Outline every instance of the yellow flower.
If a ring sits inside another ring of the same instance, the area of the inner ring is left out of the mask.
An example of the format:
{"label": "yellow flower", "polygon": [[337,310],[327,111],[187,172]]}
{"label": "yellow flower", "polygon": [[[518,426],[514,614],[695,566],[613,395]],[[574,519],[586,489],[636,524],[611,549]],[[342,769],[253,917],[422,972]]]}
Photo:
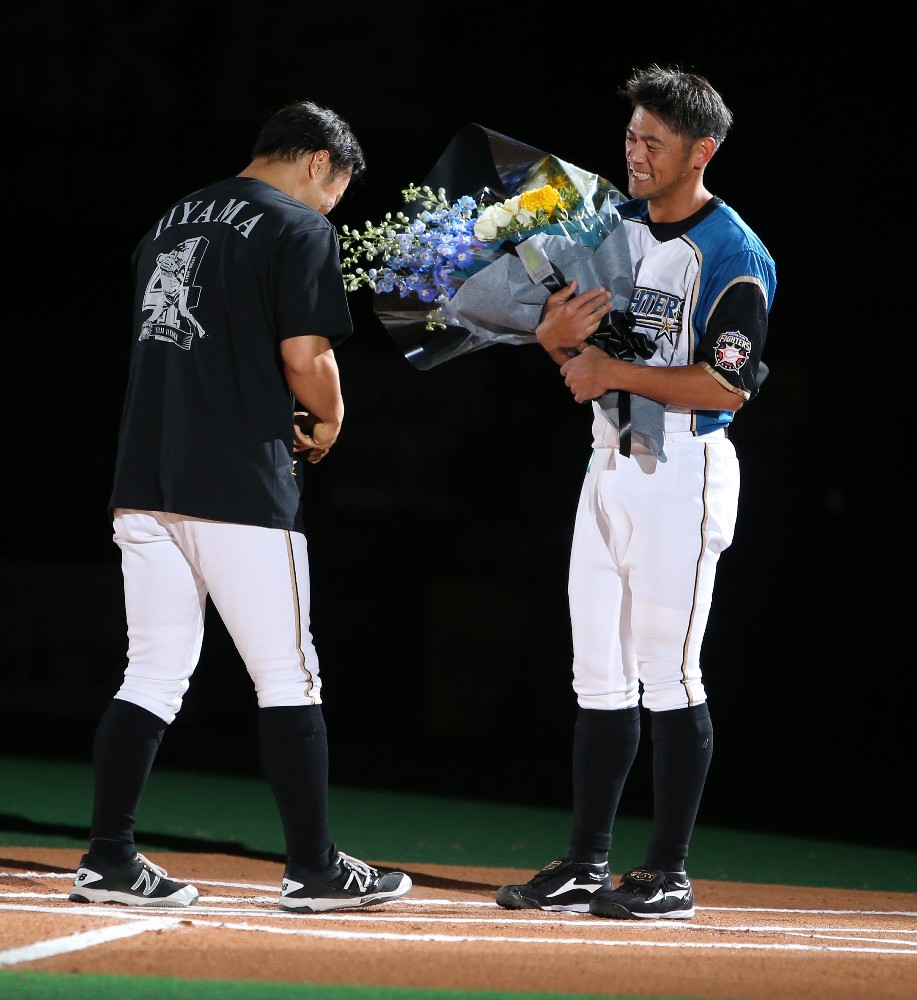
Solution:
{"label": "yellow flower", "polygon": [[540,188],[524,192],[520,197],[520,207],[534,213],[542,210],[548,218],[559,205],[563,206],[564,198],[553,186],[546,184]]}

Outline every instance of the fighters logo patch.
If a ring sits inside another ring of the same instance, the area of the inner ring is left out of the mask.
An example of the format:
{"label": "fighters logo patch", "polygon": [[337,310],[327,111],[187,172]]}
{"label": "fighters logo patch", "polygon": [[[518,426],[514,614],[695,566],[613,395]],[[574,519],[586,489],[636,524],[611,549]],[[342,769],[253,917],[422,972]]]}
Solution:
{"label": "fighters logo patch", "polygon": [[751,351],[751,344],[750,339],[737,331],[721,333],[717,339],[714,351],[715,357],[715,367],[728,371],[735,372],[742,368],[749,359]]}

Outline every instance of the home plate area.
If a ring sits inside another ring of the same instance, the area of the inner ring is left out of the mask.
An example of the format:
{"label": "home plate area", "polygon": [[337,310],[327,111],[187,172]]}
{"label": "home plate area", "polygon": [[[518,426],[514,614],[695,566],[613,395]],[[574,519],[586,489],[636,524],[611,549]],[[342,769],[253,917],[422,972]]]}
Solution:
{"label": "home plate area", "polygon": [[409,894],[391,903],[323,914],[288,913],[277,909],[283,866],[276,862],[218,854],[147,854],[176,878],[193,882],[201,892],[199,903],[182,909],[76,904],[68,900],[80,853],[60,848],[0,847],[0,971],[155,976],[192,980],[305,982],[401,987],[585,994],[665,994],[670,996],[830,1000],[842,996],[913,1000],[917,978],[917,894],[797,887],[694,880],[698,912],[693,920],[608,920],[584,914],[502,909],[493,900],[499,885],[530,879],[532,870],[371,861],[377,868],[407,871],[415,885]]}

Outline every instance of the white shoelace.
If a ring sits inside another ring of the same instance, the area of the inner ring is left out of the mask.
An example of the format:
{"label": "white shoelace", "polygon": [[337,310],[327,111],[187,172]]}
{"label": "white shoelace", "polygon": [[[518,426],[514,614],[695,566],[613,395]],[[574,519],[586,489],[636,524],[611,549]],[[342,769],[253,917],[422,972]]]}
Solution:
{"label": "white shoelace", "polygon": [[167,877],[167,871],[163,868],[151,862],[147,857],[140,853],[138,853],[136,859],[138,860],[156,874],[162,877]]}
{"label": "white shoelace", "polygon": [[338,850],[337,861],[342,863],[355,870],[364,876],[371,878],[377,874],[376,870],[372,868],[364,862],[354,857],[345,854],[345,853]]}

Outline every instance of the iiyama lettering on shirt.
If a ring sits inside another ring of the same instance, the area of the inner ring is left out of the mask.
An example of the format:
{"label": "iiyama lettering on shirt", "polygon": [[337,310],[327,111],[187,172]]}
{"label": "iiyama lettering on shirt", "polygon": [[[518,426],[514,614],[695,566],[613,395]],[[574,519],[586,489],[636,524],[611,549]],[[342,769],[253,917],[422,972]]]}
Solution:
{"label": "iiyama lettering on shirt", "polygon": [[262,213],[236,221],[241,212],[249,203],[243,200],[237,202],[235,198],[230,198],[219,210],[215,201],[203,208],[203,201],[187,201],[173,207],[169,214],[159,221],[156,231],[156,238],[165,230],[174,225],[180,225],[212,222],[229,224],[247,238],[256,224],[263,217]]}

